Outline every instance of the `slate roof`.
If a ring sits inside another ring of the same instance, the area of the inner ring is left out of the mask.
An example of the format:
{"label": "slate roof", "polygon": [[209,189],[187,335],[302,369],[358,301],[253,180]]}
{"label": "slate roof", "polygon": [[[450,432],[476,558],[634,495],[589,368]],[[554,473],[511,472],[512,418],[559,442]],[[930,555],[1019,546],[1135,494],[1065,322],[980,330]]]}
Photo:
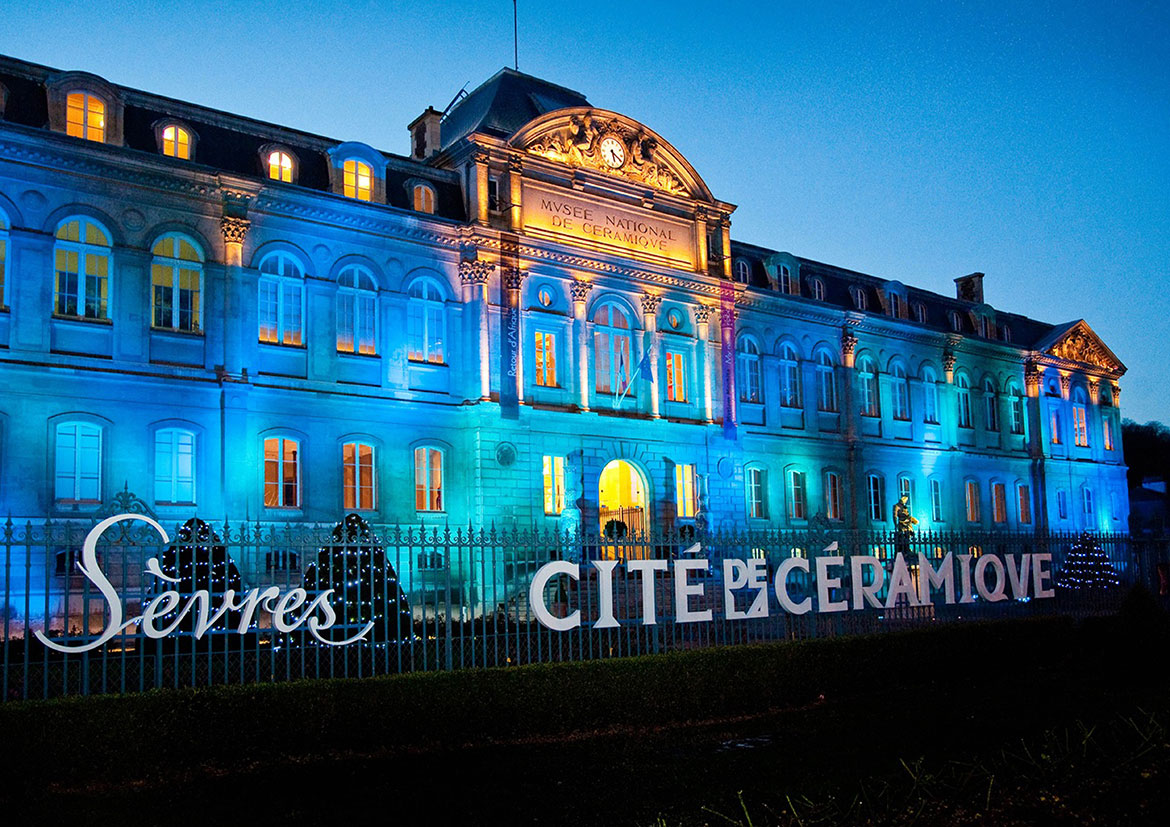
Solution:
{"label": "slate roof", "polygon": [[537,116],[558,109],[590,105],[585,96],[580,93],[527,74],[505,67],[455,104],[446,115],[441,125],[441,144],[444,149],[467,134],[477,131],[506,139]]}

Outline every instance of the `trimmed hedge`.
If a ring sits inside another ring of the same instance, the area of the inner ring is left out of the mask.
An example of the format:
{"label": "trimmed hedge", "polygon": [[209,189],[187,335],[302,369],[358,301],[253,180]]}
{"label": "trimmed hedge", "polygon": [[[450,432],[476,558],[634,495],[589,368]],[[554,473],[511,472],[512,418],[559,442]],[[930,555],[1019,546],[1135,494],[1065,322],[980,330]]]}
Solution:
{"label": "trimmed hedge", "polygon": [[0,705],[0,779],[28,790],[30,773],[76,782],[162,775],[210,762],[220,766],[265,760],[276,755],[317,755],[329,751],[408,750],[498,740],[546,737],[618,726],[646,726],[804,706],[823,695],[837,700],[864,696],[868,687],[932,682],[939,691],[961,692],[972,670],[992,669],[1017,674],[1069,663],[1083,637],[1067,619],[1045,619],[977,624],[957,624],[885,635],[718,648],[635,658],[395,676],[357,680],[323,680],[151,692]]}

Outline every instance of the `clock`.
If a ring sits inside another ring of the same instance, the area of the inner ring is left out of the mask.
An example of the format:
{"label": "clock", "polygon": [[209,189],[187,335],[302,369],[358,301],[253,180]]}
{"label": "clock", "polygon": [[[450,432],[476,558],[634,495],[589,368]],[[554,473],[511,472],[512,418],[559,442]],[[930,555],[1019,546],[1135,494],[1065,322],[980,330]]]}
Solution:
{"label": "clock", "polygon": [[618,138],[611,136],[607,136],[600,141],[599,150],[603,161],[610,167],[616,169],[621,167],[624,163],[626,155],[626,150],[625,146]]}

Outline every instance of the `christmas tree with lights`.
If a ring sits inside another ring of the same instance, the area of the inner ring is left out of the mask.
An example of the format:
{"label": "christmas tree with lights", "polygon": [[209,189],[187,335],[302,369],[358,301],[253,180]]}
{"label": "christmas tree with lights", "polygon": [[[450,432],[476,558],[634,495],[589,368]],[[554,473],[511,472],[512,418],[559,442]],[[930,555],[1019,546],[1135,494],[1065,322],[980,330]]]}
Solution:
{"label": "christmas tree with lights", "polygon": [[1068,591],[1114,587],[1119,585],[1119,579],[1105,552],[1088,532],[1082,534],[1078,540],[1066,555],[1057,577],[1056,584],[1059,589]]}
{"label": "christmas tree with lights", "polygon": [[[193,517],[179,529],[172,543],[159,557],[159,568],[165,575],[178,580],[175,584],[158,580],[155,586],[157,594],[172,589],[180,594],[179,608],[160,619],[159,626],[165,626],[187,602],[187,598],[196,591],[205,590],[209,593],[209,616],[223,603],[225,591],[231,589],[238,596],[242,590],[241,578],[238,568],[220,539],[205,521]],[[239,623],[240,615],[239,611],[228,611],[211,628],[215,630],[234,630]],[[178,628],[187,631],[193,630],[198,618],[198,608],[194,608],[181,621]]]}
{"label": "christmas tree with lights", "polygon": [[321,634],[331,640],[341,640],[355,635],[371,620],[375,625],[362,642],[371,643],[405,640],[412,635],[412,620],[408,601],[400,586],[398,576],[367,522],[352,512],[332,529],[332,543],[318,549],[316,560],[305,568],[303,587],[311,596],[331,588],[334,593],[330,602],[337,616],[336,625]]}

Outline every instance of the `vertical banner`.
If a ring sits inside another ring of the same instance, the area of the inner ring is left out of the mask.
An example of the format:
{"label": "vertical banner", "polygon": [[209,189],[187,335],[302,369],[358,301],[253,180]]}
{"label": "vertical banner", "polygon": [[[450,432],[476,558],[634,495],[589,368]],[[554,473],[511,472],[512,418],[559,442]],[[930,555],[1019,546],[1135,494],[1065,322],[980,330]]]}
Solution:
{"label": "vertical banner", "polygon": [[499,399],[502,418],[515,420],[519,418],[518,379],[520,344],[520,292],[521,276],[519,268],[518,237],[512,234],[502,234],[500,266],[501,278],[500,343],[500,388]]}
{"label": "vertical banner", "polygon": [[720,285],[721,364],[722,368],[723,408],[724,437],[734,441],[737,437],[736,421],[735,356],[735,283],[725,278]]}

